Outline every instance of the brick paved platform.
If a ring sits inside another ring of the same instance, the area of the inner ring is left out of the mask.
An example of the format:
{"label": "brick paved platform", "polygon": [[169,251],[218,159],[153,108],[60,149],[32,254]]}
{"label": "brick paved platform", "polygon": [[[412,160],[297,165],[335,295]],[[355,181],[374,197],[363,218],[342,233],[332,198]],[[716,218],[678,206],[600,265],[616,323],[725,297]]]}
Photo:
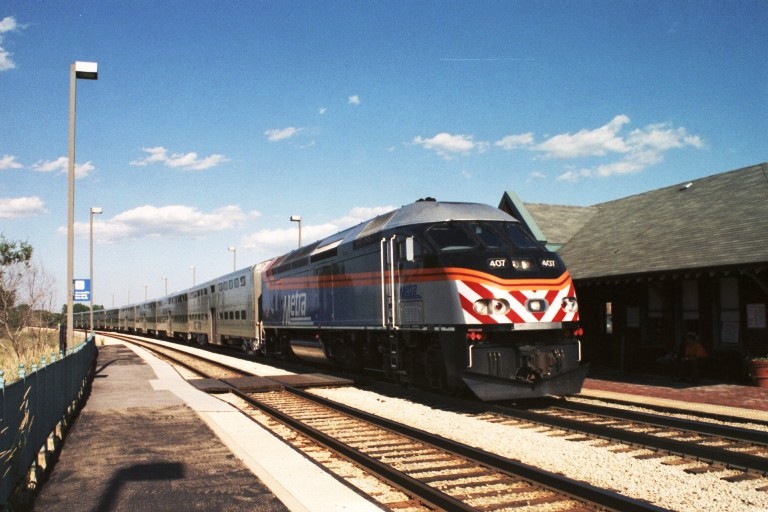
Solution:
{"label": "brick paved platform", "polygon": [[683,382],[670,377],[647,375],[628,375],[607,371],[590,372],[583,386],[582,395],[617,399],[632,402],[686,409],[694,411],[731,416],[746,419],[768,422],[768,388],[761,388],[753,386],[728,384],[704,380],[698,383]]}

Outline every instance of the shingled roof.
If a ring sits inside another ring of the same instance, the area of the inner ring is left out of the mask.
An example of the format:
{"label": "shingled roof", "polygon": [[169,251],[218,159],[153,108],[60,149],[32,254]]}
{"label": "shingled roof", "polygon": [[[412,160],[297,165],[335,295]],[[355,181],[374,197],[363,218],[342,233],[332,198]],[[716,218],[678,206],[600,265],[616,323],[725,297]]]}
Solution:
{"label": "shingled roof", "polygon": [[525,206],[544,235],[549,246],[558,249],[571,239],[584,227],[599,210],[596,206],[587,207],[526,203]]}
{"label": "shingled roof", "polygon": [[565,244],[558,251],[575,279],[588,279],[739,266],[756,266],[768,269],[768,163],[749,167],[707,177],[586,208],[528,204],[526,206],[548,241]]}

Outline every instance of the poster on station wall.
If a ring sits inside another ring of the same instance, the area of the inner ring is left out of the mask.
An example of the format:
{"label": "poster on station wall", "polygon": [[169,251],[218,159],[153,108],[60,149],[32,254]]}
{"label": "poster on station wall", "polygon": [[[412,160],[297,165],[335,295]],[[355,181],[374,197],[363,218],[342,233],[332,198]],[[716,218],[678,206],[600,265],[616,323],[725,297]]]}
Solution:
{"label": "poster on station wall", "polygon": [[739,322],[723,322],[721,332],[721,342],[724,344],[739,344]]}
{"label": "poster on station wall", "polygon": [[759,304],[747,304],[747,327],[750,329],[766,329],[766,305],[763,303]]}

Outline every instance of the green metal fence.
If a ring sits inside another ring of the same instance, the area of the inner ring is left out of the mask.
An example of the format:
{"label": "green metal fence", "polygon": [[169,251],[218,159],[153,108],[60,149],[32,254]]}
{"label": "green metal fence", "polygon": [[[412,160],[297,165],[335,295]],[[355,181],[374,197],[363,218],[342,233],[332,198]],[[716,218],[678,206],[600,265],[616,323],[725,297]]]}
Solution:
{"label": "green metal fence", "polygon": [[65,355],[61,353],[56,361],[42,361],[39,367],[34,366],[29,374],[20,371],[19,380],[8,385],[0,378],[0,481],[0,508],[5,508],[14,492],[20,488],[36,483],[37,474],[41,466],[47,465],[47,459],[57,448],[70,423],[82,404],[90,385],[97,352],[94,340],[92,335],[86,342],[76,347]]}

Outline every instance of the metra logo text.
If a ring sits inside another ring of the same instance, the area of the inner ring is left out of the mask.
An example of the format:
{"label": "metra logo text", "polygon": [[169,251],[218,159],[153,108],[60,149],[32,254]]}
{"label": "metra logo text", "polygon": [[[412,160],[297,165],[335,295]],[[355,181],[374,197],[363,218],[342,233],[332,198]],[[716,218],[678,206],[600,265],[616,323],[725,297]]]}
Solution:
{"label": "metra logo text", "polygon": [[300,292],[296,292],[289,295],[285,295],[283,298],[283,319],[286,323],[293,318],[302,318],[306,316],[307,308],[307,297],[306,293]]}

